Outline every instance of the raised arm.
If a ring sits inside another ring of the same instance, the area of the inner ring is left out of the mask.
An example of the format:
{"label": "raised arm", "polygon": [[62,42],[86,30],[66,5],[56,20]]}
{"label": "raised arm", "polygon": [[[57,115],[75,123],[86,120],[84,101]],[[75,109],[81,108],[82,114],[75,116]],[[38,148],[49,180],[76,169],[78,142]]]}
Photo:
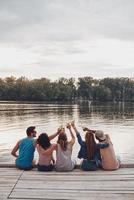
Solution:
{"label": "raised arm", "polygon": [[70,123],[72,124],[71,125],[76,134],[76,137],[78,133],[79,135],[79,133],[75,125],[74,121]]}
{"label": "raised arm", "polygon": [[67,127],[69,130],[71,137],[71,141],[69,142],[73,145],[75,142],[75,137],[71,129],[71,126],[68,122]]}
{"label": "raised arm", "polygon": [[86,143],[82,140],[82,139],[80,134],[77,129],[73,121],[71,124],[71,125],[76,134],[78,141],[79,144],[82,145]]}
{"label": "raised arm", "polygon": [[51,140],[55,138],[55,137],[59,135],[60,131],[60,129],[57,129],[57,132],[49,136],[50,141]]}
{"label": "raised arm", "polygon": [[90,129],[86,127],[83,127],[83,131],[86,131],[90,133],[95,133],[95,130]]}
{"label": "raised arm", "polygon": [[12,155],[17,158],[18,157],[17,152],[19,148],[20,141],[18,141],[14,147],[11,152],[11,156]]}

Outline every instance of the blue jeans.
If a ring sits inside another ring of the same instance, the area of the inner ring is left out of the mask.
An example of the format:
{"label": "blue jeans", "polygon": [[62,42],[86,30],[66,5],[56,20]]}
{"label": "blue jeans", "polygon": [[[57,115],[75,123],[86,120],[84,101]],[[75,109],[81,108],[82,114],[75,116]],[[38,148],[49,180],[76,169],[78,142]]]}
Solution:
{"label": "blue jeans", "polygon": [[96,164],[95,160],[90,160],[84,159],[82,162],[81,169],[85,171],[96,171],[98,168]]}

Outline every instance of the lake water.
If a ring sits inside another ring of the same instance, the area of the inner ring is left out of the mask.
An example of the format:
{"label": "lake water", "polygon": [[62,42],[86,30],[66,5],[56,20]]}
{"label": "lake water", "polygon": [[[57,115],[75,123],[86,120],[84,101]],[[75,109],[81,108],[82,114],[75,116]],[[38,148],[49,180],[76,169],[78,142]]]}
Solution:
{"label": "lake water", "polygon": [[[92,129],[98,129],[102,130],[106,133],[110,134],[113,142],[116,153],[120,156],[123,162],[131,163],[134,162],[134,143],[133,145],[134,137],[134,103],[101,103],[85,102],[81,102],[77,104],[57,104],[35,103],[28,103],[24,102],[20,103],[12,102],[0,102],[0,163],[14,163],[14,158],[10,154],[11,149],[15,145],[18,140],[22,138],[26,135],[25,131],[28,126],[35,125],[38,132],[38,135],[43,132],[50,134],[54,133],[59,126],[61,125],[65,126],[67,122],[74,120],[77,126],[83,137],[84,137],[84,133],[82,130],[82,126],[86,126]],[[79,146],[76,141],[74,148],[73,155],[74,158],[77,157]],[[68,137],[70,136],[68,132]]]}

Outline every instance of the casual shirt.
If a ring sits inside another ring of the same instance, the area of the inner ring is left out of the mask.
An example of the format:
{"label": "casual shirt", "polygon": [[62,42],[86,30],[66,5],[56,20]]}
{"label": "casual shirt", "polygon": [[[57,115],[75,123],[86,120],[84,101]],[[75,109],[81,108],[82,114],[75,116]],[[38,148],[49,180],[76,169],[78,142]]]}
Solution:
{"label": "casual shirt", "polygon": [[72,154],[72,147],[73,145],[70,141],[67,146],[67,149],[65,151],[61,149],[60,143],[59,145],[58,143],[56,154],[56,163],[55,167],[57,171],[70,171],[74,169],[75,162],[73,162],[71,158]]}
{"label": "casual shirt", "polygon": [[119,162],[116,157],[112,142],[111,141],[109,137],[108,138],[107,143],[108,141],[109,145],[108,148],[104,149],[101,149],[100,151],[102,159],[102,168],[106,170],[114,170],[118,169],[120,164],[119,163]]}
{"label": "casual shirt", "polygon": [[34,143],[34,139],[32,138],[26,138],[22,139],[19,145],[19,154],[16,160],[16,166],[19,167],[24,168],[28,168],[32,167],[32,163],[34,156],[35,147]]}
{"label": "casual shirt", "polygon": [[[77,136],[78,142],[80,145],[80,149],[78,154],[78,158],[88,159],[87,148],[86,142],[82,140],[81,136],[79,132],[77,132]],[[95,147],[95,152],[93,157],[92,160],[95,160],[97,163],[98,165],[99,161],[101,161],[100,149],[102,149],[108,147],[109,145],[108,143],[104,143],[104,144],[99,143],[95,145],[96,149]]]}

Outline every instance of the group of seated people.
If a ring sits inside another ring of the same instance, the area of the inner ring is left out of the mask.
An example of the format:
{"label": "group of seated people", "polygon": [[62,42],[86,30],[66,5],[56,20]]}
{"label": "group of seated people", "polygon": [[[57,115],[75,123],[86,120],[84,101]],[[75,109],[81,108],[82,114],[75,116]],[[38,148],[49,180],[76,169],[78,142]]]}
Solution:
{"label": "group of seated people", "polygon": [[[34,139],[36,137],[36,133],[35,126],[31,126],[27,128],[26,133],[27,133],[27,137],[17,142],[11,153],[12,155],[16,157],[16,167],[23,170],[31,170],[34,166],[34,153],[36,148],[39,156],[37,167],[38,171],[51,171],[55,169],[57,171],[72,171],[76,166],[76,161],[72,159],[72,152],[75,141],[75,134],[80,147],[77,157],[82,160],[81,165],[80,163],[80,168],[85,171],[94,171],[98,169],[111,170],[117,170],[120,166],[120,162],[117,158],[114,151],[113,145],[110,139],[109,135],[105,134],[100,130],[92,130],[85,127],[83,130],[85,133],[85,140],[83,140],[79,132],[76,127],[74,122],[72,122],[67,124],[66,128],[70,131],[71,140],[69,141],[67,136],[65,127],[60,127],[55,134],[49,136],[47,133],[40,134],[38,138]],[[56,137],[58,136],[57,143],[51,143],[51,140]],[[56,159],[54,159],[53,154],[54,151],[56,151]]]}

